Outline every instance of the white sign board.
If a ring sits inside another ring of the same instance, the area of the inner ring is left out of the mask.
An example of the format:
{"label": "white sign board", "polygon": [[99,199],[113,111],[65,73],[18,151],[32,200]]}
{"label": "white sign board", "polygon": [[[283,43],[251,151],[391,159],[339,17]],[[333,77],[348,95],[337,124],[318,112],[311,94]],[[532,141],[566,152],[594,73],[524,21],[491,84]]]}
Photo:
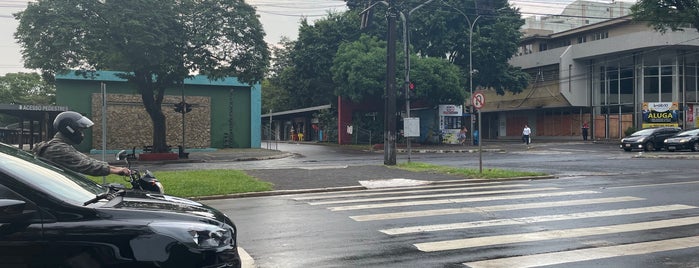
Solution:
{"label": "white sign board", "polygon": [[462,116],[462,110],[463,110],[461,105],[439,105],[438,107],[438,111],[440,116]]}
{"label": "white sign board", "polygon": [[407,137],[419,137],[420,135],[420,122],[419,118],[404,118],[404,136]]}

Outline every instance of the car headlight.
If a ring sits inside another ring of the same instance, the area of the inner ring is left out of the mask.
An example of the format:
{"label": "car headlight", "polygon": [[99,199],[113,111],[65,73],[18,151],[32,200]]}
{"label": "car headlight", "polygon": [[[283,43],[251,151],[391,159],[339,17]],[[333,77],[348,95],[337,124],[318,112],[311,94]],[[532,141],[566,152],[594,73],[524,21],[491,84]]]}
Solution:
{"label": "car headlight", "polygon": [[683,138],[679,140],[679,143],[684,143],[689,142],[690,139],[686,138]]}
{"label": "car headlight", "polygon": [[228,245],[235,245],[233,238],[233,230],[230,228],[225,228],[209,224],[194,222],[156,222],[148,225],[155,232],[159,234],[168,236],[173,238],[192,248],[207,249],[216,248]]}

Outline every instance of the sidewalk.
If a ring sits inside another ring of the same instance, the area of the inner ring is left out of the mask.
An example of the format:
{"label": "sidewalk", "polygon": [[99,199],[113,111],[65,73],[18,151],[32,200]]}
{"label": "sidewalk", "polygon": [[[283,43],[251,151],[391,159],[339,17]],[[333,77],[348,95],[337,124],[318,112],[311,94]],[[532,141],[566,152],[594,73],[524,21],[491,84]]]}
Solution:
{"label": "sidewalk", "polygon": [[[424,172],[412,172],[399,169],[378,162],[374,165],[348,166],[304,167],[273,169],[261,169],[245,170],[246,173],[261,180],[272,183],[274,190],[269,192],[249,193],[221,196],[202,197],[198,199],[208,199],[276,195],[298,193],[322,192],[366,189],[373,187],[390,187],[429,184],[448,184],[486,182],[494,180],[468,179],[457,176]],[[225,149],[191,150],[187,159],[156,161],[134,161],[134,165],[144,164],[156,166],[163,165],[163,170],[167,170],[166,165],[175,165],[179,163],[199,163],[249,161],[256,161],[292,157],[293,153],[276,150],[257,148],[238,149],[234,148]],[[540,150],[546,146],[536,147],[544,144],[577,143],[593,143],[580,141],[540,141],[528,147],[516,140],[494,141],[486,140],[480,148],[484,151]],[[479,145],[425,145],[413,144],[410,150],[412,154],[429,153],[478,153]],[[368,145],[349,145],[324,144],[320,146],[342,146],[349,150],[359,150],[367,153],[382,154],[384,150],[374,150]],[[399,144],[396,149],[397,155],[406,155],[408,151],[404,144]],[[554,178],[554,176],[513,178],[509,180]],[[124,165],[123,161],[108,161],[115,165]],[[102,155],[94,154],[92,156],[99,159]]]}

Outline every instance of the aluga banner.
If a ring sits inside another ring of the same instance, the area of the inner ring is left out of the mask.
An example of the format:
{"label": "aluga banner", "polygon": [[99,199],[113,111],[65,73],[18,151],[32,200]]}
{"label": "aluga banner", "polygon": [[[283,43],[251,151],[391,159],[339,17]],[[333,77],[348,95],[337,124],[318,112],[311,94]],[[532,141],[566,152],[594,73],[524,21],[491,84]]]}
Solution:
{"label": "aluga banner", "polygon": [[678,102],[643,102],[642,113],[643,121],[642,128],[663,127],[679,127],[678,116]]}

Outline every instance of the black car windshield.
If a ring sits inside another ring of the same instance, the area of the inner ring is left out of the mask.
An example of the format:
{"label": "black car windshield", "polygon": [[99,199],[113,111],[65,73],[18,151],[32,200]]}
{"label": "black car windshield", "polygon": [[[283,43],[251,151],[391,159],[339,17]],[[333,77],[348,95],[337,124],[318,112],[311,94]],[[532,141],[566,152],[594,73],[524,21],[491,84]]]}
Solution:
{"label": "black car windshield", "polygon": [[690,130],[684,131],[682,132],[677,134],[676,136],[679,137],[691,136],[695,136],[699,135],[699,129],[692,129],[694,130]]}
{"label": "black car windshield", "polygon": [[652,134],[655,130],[656,129],[645,129],[636,132],[631,135],[632,136],[644,136]]}
{"label": "black car windshield", "polygon": [[92,198],[97,194],[107,191],[107,188],[102,186],[91,180],[90,180],[79,174],[62,170],[36,159],[32,155],[15,148],[10,147],[3,144],[0,148],[0,171],[23,183],[31,186],[57,199],[74,204],[79,205]]}

